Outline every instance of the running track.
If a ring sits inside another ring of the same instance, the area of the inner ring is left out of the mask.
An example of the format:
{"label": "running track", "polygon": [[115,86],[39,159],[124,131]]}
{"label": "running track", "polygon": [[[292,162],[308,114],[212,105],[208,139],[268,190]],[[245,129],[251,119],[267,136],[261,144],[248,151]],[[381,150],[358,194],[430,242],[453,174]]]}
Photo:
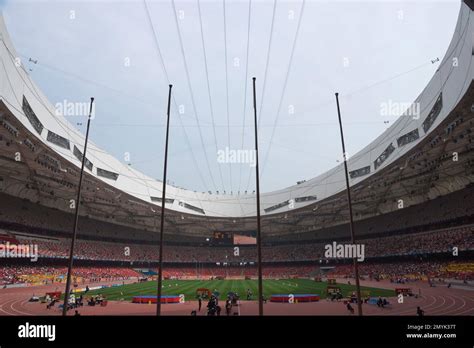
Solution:
{"label": "running track", "polygon": [[[427,316],[450,315],[474,315],[474,289],[447,288],[445,284],[432,288],[421,282],[404,285],[398,285],[386,283],[362,282],[362,285],[390,288],[399,287],[411,287],[416,294],[421,289],[421,298],[405,297],[403,304],[399,304],[396,298],[390,298],[391,308],[382,309],[372,305],[363,305],[364,315],[415,315],[417,306],[421,307]],[[61,311],[57,307],[48,311],[45,304],[27,302],[32,295],[42,296],[47,291],[53,291],[57,288],[63,290],[57,284],[56,285],[42,286],[19,288],[0,289],[0,315],[9,316],[61,315]],[[264,307],[265,314],[270,315],[350,315],[342,302],[334,302],[323,300],[317,303],[295,304],[266,303]],[[133,304],[128,302],[109,302],[108,307],[84,307],[80,309],[81,315],[154,315],[156,310],[154,305]],[[171,304],[162,306],[163,314],[174,315],[189,315],[192,310],[197,308],[196,301],[190,301],[184,304]],[[258,311],[257,303],[244,301],[240,307],[241,315],[256,315]],[[198,315],[206,315],[203,309]]]}

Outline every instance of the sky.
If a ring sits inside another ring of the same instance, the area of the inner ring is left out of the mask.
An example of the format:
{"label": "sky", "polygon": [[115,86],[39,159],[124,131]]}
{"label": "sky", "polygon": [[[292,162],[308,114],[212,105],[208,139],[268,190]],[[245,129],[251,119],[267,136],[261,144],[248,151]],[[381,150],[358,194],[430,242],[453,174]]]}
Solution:
{"label": "sky", "polygon": [[[390,103],[409,104],[415,100],[433,75],[445,53],[453,35],[460,6],[460,1],[389,1],[251,0],[213,0],[101,1],[0,0],[0,6],[15,47],[34,80],[53,104],[85,103],[93,96],[96,104],[95,117],[91,125],[90,137],[93,142],[123,162],[158,180],[162,180],[168,85],[173,84],[171,110],[168,176],[170,184],[197,191],[236,193],[255,190],[255,168],[248,162],[223,161],[219,154],[243,150],[251,153],[254,147],[254,126],[252,77],[256,77],[256,88],[261,186],[262,193],[277,190],[317,176],[337,165],[342,158],[334,93],[339,92],[348,155],[354,154],[367,145],[396,120],[397,114],[385,115],[381,107]],[[85,134],[85,123],[75,114],[68,119]]]}

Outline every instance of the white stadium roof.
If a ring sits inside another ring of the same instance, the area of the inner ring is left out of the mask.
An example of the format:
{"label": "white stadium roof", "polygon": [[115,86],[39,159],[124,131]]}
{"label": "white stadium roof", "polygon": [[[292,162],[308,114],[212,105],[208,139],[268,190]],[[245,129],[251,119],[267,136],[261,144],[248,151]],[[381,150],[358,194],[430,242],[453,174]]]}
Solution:
{"label": "white stadium roof", "polygon": [[[421,142],[450,114],[468,90],[474,76],[473,52],[474,16],[472,9],[463,1],[454,34],[445,56],[441,62],[438,69],[426,87],[414,102],[420,105],[420,117],[403,115],[376,139],[348,160],[348,167],[351,174],[350,185],[355,186],[386,168]],[[84,144],[84,136],[64,117],[55,113],[55,108],[37,86],[21,63],[9,36],[3,18],[0,14],[0,98],[19,122],[45,146],[51,149],[64,160],[79,169],[81,164],[79,160]],[[87,158],[92,164],[92,169],[86,168],[88,174],[118,191],[128,194],[139,202],[159,206],[160,202],[162,183],[128,166],[98,147],[91,140],[87,150]],[[227,195],[196,192],[168,185],[166,190],[168,202],[166,208],[172,211],[200,216],[229,218],[250,217],[255,215],[256,198],[254,194]],[[307,206],[335,195],[345,190],[344,168],[342,163],[325,173],[303,183],[260,195],[262,214],[267,215],[282,213]],[[25,103],[29,106],[29,112],[25,112]],[[453,65],[454,59],[459,63]]]}

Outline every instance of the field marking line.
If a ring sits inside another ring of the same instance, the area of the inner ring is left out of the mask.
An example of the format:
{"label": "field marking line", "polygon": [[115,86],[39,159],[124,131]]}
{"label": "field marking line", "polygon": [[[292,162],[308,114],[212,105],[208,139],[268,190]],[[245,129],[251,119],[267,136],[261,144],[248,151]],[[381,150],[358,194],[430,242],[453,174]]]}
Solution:
{"label": "field marking line", "polygon": [[[451,299],[449,300],[453,302],[446,307],[445,307],[432,311],[431,314],[435,313],[439,313],[440,315],[444,315],[448,309],[449,309],[456,305],[456,301],[453,296],[448,295],[444,295],[443,298],[446,298]],[[437,308],[439,308],[438,306]]]}
{"label": "field marking line", "polygon": [[21,311],[14,308],[13,309],[13,305],[14,305],[22,301],[21,297],[20,299],[18,299],[10,304],[10,309],[15,312],[22,315],[32,316],[33,314]]}
{"label": "field marking line", "polygon": [[[444,312],[443,315],[447,315],[449,313],[454,313],[460,310],[466,306],[467,302],[461,297],[456,295],[451,295],[454,297],[460,300],[462,304],[463,305],[459,307],[459,305],[457,308]],[[451,315],[455,315],[457,314],[453,314]]]}
{"label": "field marking line", "polygon": [[445,305],[446,301],[446,298],[444,296],[440,295],[436,295],[436,297],[441,299],[442,301],[443,302],[439,305],[430,309],[430,314],[439,311],[439,308],[443,309],[441,308]]}
{"label": "field marking line", "polygon": [[[423,308],[427,308],[425,306],[426,303],[428,307],[435,303],[436,302],[436,298],[432,296],[430,296],[434,301],[430,303],[427,304],[428,297],[422,296],[421,299],[422,300],[421,303],[413,303],[413,307],[408,309],[404,308],[399,308],[391,313],[393,315],[403,315],[409,313],[413,313],[417,306],[423,306]],[[410,306],[412,305],[410,302]]]}
{"label": "field marking line", "polygon": [[0,305],[0,311],[6,314],[7,315],[13,315],[2,308],[7,305],[10,301],[13,301],[9,299],[10,300],[7,300]]}
{"label": "field marking line", "polygon": [[[3,307],[1,310],[1,311],[10,316],[18,315],[15,312],[14,314],[14,309],[10,307],[14,302],[18,300],[17,298],[11,298],[9,299],[3,303]],[[13,312],[12,312],[5,310],[7,306],[13,311]]]}
{"label": "field marking line", "polygon": [[[474,308],[468,308],[468,309],[458,313],[455,314],[457,315],[461,315],[465,313],[470,313],[468,312],[474,311]],[[462,296],[462,299],[471,300],[473,300],[469,297]]]}

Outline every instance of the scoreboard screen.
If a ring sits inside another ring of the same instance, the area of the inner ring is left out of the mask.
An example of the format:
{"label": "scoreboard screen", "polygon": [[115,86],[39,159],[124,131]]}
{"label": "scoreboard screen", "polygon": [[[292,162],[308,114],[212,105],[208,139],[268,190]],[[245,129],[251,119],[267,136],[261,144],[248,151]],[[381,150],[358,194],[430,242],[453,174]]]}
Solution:
{"label": "scoreboard screen", "polygon": [[256,245],[256,232],[253,231],[249,232],[237,232],[239,233],[227,232],[216,231],[213,233],[212,244],[215,245]]}
{"label": "scoreboard screen", "polygon": [[233,235],[233,239],[234,245],[256,245],[256,233],[254,232],[251,232],[243,234],[243,233]]}
{"label": "scoreboard screen", "polygon": [[224,245],[232,245],[233,239],[232,233],[228,232],[220,232],[216,231],[213,235],[213,244]]}

